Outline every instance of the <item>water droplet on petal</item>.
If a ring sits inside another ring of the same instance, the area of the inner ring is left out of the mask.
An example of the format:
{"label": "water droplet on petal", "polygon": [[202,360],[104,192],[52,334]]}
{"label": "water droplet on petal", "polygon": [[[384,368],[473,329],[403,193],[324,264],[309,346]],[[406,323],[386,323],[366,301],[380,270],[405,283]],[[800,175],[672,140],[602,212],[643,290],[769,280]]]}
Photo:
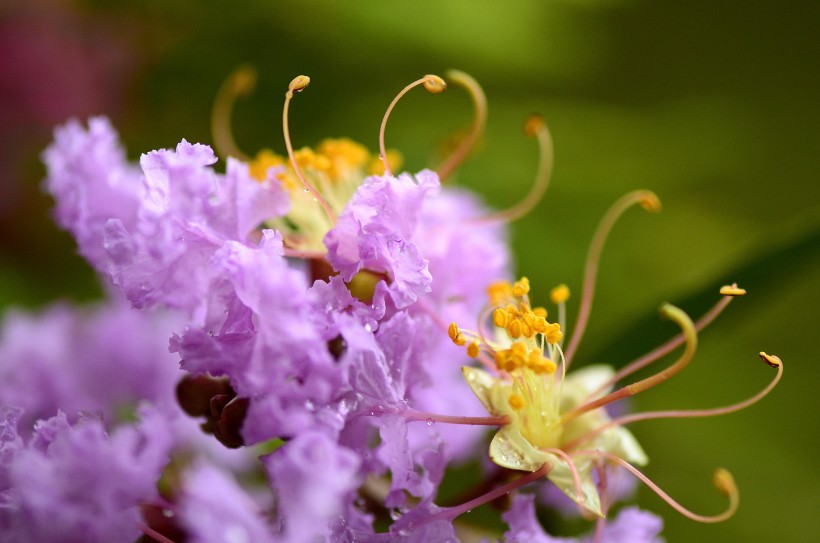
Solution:
{"label": "water droplet on petal", "polygon": [[426,420],[426,424],[429,426],[431,426],[433,425],[435,421],[431,418],[427,418]]}

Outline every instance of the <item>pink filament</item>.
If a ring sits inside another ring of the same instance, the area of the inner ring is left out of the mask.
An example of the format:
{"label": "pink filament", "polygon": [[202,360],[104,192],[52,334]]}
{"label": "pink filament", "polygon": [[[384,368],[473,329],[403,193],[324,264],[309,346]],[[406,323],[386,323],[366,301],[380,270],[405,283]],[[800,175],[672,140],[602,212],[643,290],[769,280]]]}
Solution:
{"label": "pink filament", "polygon": [[[683,333],[679,333],[670,340],[648,353],[625,366],[617,372],[588,397],[594,397],[601,393],[618,381],[631,374],[636,372],[669,353],[683,343],[685,340]],[[732,296],[725,296],[720,300],[705,314],[695,323],[695,329],[698,333],[712,323],[729,304],[733,298]]]}
{"label": "pink filament", "polygon": [[605,451],[593,450],[584,450],[573,453],[573,456],[590,456],[608,459],[620,465],[629,471],[645,484],[662,499],[681,514],[693,520],[704,523],[714,523],[723,521],[731,517],[737,509],[738,501],[736,493],[730,495],[730,505],[728,509],[722,513],[717,515],[709,516],[700,515],[692,512],[681,505],[672,498],[650,479],[639,470],[621,458]]}
{"label": "pink filament", "polygon": [[782,363],[777,369],[777,374],[765,388],[753,396],[742,401],[728,406],[707,409],[691,410],[673,410],[639,413],[624,416],[610,421],[565,445],[568,450],[592,438],[609,428],[639,421],[666,418],[694,418],[724,415],[744,409],[756,403],[771,392],[779,382],[783,373]]}

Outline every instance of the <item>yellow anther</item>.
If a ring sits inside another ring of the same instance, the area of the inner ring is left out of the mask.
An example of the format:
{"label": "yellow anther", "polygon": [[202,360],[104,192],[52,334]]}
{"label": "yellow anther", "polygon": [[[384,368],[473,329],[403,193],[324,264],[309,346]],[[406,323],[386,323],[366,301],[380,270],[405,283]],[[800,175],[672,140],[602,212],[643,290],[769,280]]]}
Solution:
{"label": "yellow anther", "polygon": [[764,352],[760,352],[759,356],[764,362],[772,367],[777,368],[783,365],[782,360],[778,356],[774,355],[770,355]]}
{"label": "yellow anther", "polygon": [[531,369],[537,373],[542,373],[542,361],[544,357],[542,355],[540,351],[534,350],[529,353],[527,362],[527,366]]}
{"label": "yellow anther", "polygon": [[494,325],[500,328],[505,328],[507,324],[508,320],[508,314],[504,309],[498,308],[493,311],[492,318]]}
{"label": "yellow anther", "polygon": [[479,343],[475,341],[471,343],[470,343],[467,348],[467,355],[471,358],[475,358],[479,356],[480,350]]}
{"label": "yellow anther", "polygon": [[509,352],[506,350],[500,350],[496,352],[494,357],[497,367],[501,370],[505,370],[508,356],[509,356]]}
{"label": "yellow anther", "polygon": [[[390,171],[395,171],[400,169],[404,161],[403,156],[400,152],[392,149],[386,150],[386,160]],[[367,170],[368,170],[368,174],[373,175],[383,176],[386,172],[383,160],[377,157],[371,160]]]}
{"label": "yellow anther", "polygon": [[[267,179],[267,172],[271,167],[284,166],[287,159],[278,155],[267,149],[264,149],[259,151],[254,159],[248,163],[249,171],[252,177],[260,181]],[[285,188],[291,189],[295,188],[298,183],[298,179],[289,178],[288,176],[282,175],[280,178],[285,186]]]}
{"label": "yellow anther", "polygon": [[256,71],[252,66],[244,65],[238,68],[230,77],[230,83],[232,92],[237,96],[243,96],[248,94],[253,91],[257,80],[257,75]]}
{"label": "yellow anther", "polygon": [[505,309],[511,317],[520,317],[521,313],[518,306],[517,306],[513,304],[508,304]]}
{"label": "yellow anther", "polygon": [[542,130],[546,128],[546,124],[543,117],[538,114],[532,114],[527,117],[524,126],[524,133],[529,137],[534,137]]}
{"label": "yellow anther", "polygon": [[523,358],[528,355],[528,350],[526,344],[519,342],[515,342],[509,350],[513,354],[514,354]]}
{"label": "yellow anther", "polygon": [[560,284],[551,290],[550,297],[553,303],[558,304],[565,303],[570,296],[570,291],[568,287],[564,284]]}
{"label": "yellow anther", "polygon": [[300,92],[308,86],[310,82],[310,77],[303,75],[299,75],[292,80],[288,86],[289,92]]}
{"label": "yellow anther", "polygon": [[440,93],[446,90],[447,85],[445,81],[440,77],[432,74],[427,74],[424,79],[423,85],[426,90],[431,93]]}
{"label": "yellow anther", "polygon": [[533,328],[528,324],[527,324],[526,320],[522,320],[521,323],[521,335],[526,338],[532,338],[534,334]]}
{"label": "yellow anther", "polygon": [[532,309],[533,314],[537,317],[544,318],[544,319],[547,317],[548,313],[546,309],[542,307],[537,307]]}
{"label": "yellow anther", "polygon": [[512,287],[508,281],[498,281],[487,286],[487,293],[489,300],[491,306],[495,306],[500,305],[508,300],[512,294]]}
{"label": "yellow anther", "polygon": [[459,333],[453,341],[458,346],[464,346],[466,343],[466,338],[463,334]]}
{"label": "yellow anther", "polygon": [[510,407],[514,410],[518,410],[522,409],[525,405],[525,401],[520,395],[516,394],[511,394],[508,399],[508,403]]}
{"label": "yellow anther", "polygon": [[528,358],[527,365],[531,370],[537,374],[541,374],[546,373],[551,374],[555,372],[557,368],[556,363],[550,359],[544,357],[540,351],[532,351]]}
{"label": "yellow anther", "polygon": [[546,333],[546,338],[548,343],[552,344],[556,344],[560,342],[563,338],[563,333],[560,328],[560,325],[556,323],[551,323],[548,325],[552,328]]}
{"label": "yellow anther", "polygon": [[545,333],[549,329],[549,325],[545,318],[541,317],[536,317],[533,325],[533,329],[538,333]]}
{"label": "yellow anther", "polygon": [[448,327],[448,336],[449,336],[451,340],[455,341],[459,335],[459,328],[456,322],[451,322],[449,326]]}
{"label": "yellow anther", "polygon": [[723,468],[718,468],[713,475],[713,484],[719,492],[725,496],[730,496],[738,492],[736,484],[733,477],[729,471]]}
{"label": "yellow anther", "polygon": [[652,191],[646,191],[641,194],[640,198],[637,203],[646,210],[650,212],[656,213],[661,211],[662,206],[660,201],[658,197]]}
{"label": "yellow anther", "polygon": [[512,321],[507,325],[506,329],[510,337],[514,339],[520,338],[522,334],[522,321],[517,319]]}
{"label": "yellow anther", "polygon": [[517,297],[521,297],[525,295],[529,292],[530,288],[529,281],[527,277],[522,277],[519,281],[515,282],[512,289],[513,295]]}
{"label": "yellow anther", "polygon": [[733,297],[746,295],[747,291],[744,289],[740,288],[735,285],[725,285],[727,286],[722,286],[720,290],[720,294],[724,296],[733,296]]}

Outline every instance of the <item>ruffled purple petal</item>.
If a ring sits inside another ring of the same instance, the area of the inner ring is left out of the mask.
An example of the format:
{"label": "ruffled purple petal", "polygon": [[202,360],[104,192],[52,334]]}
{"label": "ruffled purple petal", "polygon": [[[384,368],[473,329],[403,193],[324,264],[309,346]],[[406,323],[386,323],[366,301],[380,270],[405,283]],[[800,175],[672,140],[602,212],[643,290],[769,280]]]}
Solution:
{"label": "ruffled purple petal", "polygon": [[326,540],[331,532],[331,522],[344,511],[355,489],[361,482],[357,474],[360,462],[356,454],[321,433],[306,432],[284,445],[274,453],[263,459],[278,497],[278,509],[283,526],[283,542],[297,542]]}
{"label": "ruffled purple petal", "polygon": [[413,240],[423,204],[426,198],[437,192],[439,183],[435,173],[427,171],[417,174],[416,179],[404,173],[398,177],[370,177],[365,180],[338,218],[335,227],[329,231],[324,240],[328,251],[327,260],[348,282],[358,272],[364,269],[389,275],[389,295],[396,306],[401,309],[416,301],[418,296],[430,290],[431,277],[426,260]]}

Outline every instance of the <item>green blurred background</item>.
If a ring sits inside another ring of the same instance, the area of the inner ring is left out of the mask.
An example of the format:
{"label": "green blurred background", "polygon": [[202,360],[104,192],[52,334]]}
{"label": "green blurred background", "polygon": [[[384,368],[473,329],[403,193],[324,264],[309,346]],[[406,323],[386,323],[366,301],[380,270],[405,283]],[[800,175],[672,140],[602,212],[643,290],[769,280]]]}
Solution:
{"label": "green blurred background", "polygon": [[[101,295],[93,273],[75,253],[70,237],[56,229],[48,215],[51,204],[38,188],[44,172],[37,155],[50,139],[50,125],[95,113],[111,115],[131,156],[186,140],[210,143],[209,112],[220,82],[242,62],[259,68],[256,94],[237,105],[234,131],[240,147],[252,153],[264,146],[283,152],[279,113],[287,83],[300,72],[312,77],[311,87],[297,98],[291,112],[292,135],[296,146],[314,144],[324,137],[350,136],[375,149],[382,113],[396,92],[419,76],[458,67],[482,82],[490,103],[488,130],[480,149],[461,169],[455,182],[480,192],[495,208],[510,205],[528,190],[538,161],[535,145],[520,133],[524,117],[535,110],[546,116],[555,139],[556,165],[550,191],[534,212],[511,227],[518,273],[528,275],[544,300],[549,288],[564,281],[578,294],[585,251],[597,221],[612,201],[636,187],[654,190],[665,204],[660,216],[631,210],[615,230],[604,253],[592,319],[577,361],[622,365],[675,333],[674,326],[657,319],[658,304],[668,300],[698,316],[716,300],[719,286],[735,280],[751,291],[704,333],[696,362],[673,380],[635,400],[636,409],[699,408],[733,403],[761,389],[773,375],[755,356],[761,350],[780,355],[787,365],[782,385],[761,404],[719,419],[638,422],[633,428],[652,459],[645,472],[682,503],[703,514],[722,510],[725,501],[710,487],[711,470],[720,465],[733,471],[741,491],[741,511],[722,525],[700,525],[678,515],[646,489],[639,490],[640,504],[663,515],[667,541],[812,541],[819,535],[820,479],[816,465],[818,371],[816,350],[820,299],[820,106],[818,102],[820,3],[812,0],[659,2],[632,0],[347,2],[195,1],[191,0],[63,1],[4,2],[0,10],[2,127],[0,131],[0,307],[38,307],[58,298],[89,300]],[[388,145],[402,150],[410,171],[436,164],[443,141],[470,121],[468,96],[455,87],[442,96],[413,91],[396,109],[388,130]],[[493,516],[480,508],[471,516]]]}

